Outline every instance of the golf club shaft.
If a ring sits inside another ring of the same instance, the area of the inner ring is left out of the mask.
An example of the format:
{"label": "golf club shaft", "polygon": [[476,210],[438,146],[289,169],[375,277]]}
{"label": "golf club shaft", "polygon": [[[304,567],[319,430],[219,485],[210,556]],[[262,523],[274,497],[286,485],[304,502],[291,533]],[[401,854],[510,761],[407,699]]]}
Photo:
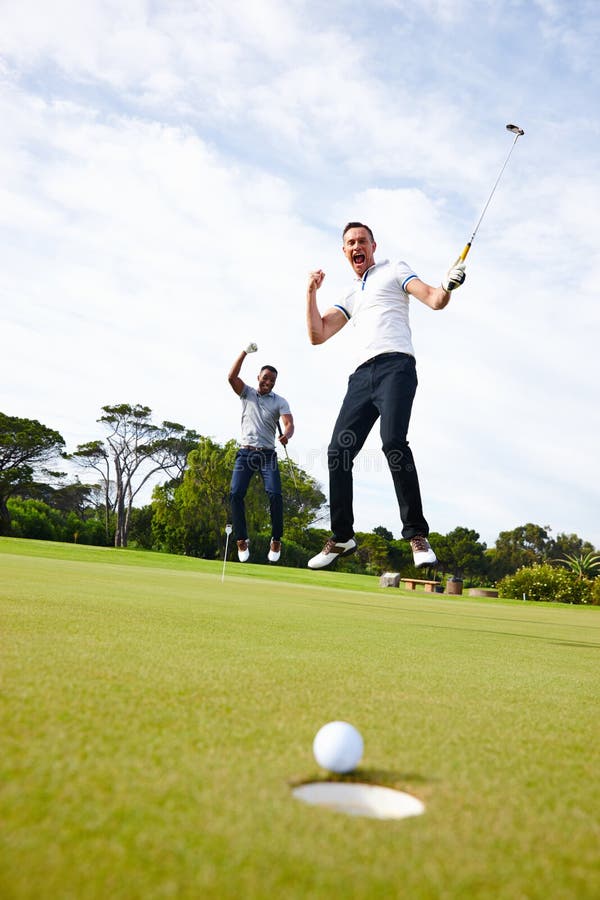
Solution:
{"label": "golf club shaft", "polygon": [[[296,490],[297,492],[298,487],[295,474],[292,463],[287,450],[287,447],[284,443],[283,446],[288,465]],[[279,419],[277,421],[277,427],[280,437],[283,433]]]}
{"label": "golf club shaft", "polygon": [[522,129],[515,130],[519,126],[507,126],[507,129],[515,133],[515,137],[508,154],[494,184],[494,185],[481,214],[470,239],[459,256],[456,263],[463,262],[469,252],[480,225],[487,210],[512,153],[519,137],[524,133]]}

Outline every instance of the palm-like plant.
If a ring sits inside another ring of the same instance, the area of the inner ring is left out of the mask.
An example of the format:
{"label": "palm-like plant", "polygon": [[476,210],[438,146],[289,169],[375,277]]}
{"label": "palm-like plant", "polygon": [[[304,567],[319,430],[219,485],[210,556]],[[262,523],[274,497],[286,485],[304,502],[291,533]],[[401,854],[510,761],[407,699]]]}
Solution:
{"label": "palm-like plant", "polygon": [[563,564],[581,580],[585,577],[595,577],[600,569],[600,554],[593,552],[588,552],[590,553],[577,555],[573,554],[566,554],[563,558],[551,560],[554,562],[558,562]]}

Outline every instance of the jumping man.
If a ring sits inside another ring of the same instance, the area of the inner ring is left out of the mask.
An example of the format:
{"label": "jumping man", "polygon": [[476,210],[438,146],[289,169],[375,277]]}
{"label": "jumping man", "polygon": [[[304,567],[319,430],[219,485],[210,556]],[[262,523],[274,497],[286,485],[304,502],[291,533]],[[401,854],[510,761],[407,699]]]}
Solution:
{"label": "jumping man", "polygon": [[228,375],[229,384],[242,400],[241,445],[236,456],[231,483],[230,498],[234,532],[237,542],[239,560],[246,563],[250,554],[245,512],[245,497],[253,473],[259,471],[269,500],[272,534],[268,556],[269,562],[277,562],[280,558],[283,529],[283,504],[280,475],[275,444],[277,426],[280,416],[283,423],[283,430],[278,440],[285,446],[294,432],[293,416],[286,400],[273,392],[278,373],[274,367],[265,364],[259,372],[257,390],[245,384],[239,376],[242,364],[248,353],[256,352],[257,346],[252,343],[238,355]]}
{"label": "jumping man", "polygon": [[456,265],[449,270],[441,286],[435,288],[423,282],[406,263],[385,261],[376,264],[374,257],[376,245],[371,228],[359,222],[349,222],[344,229],[342,250],[355,274],[354,282],[344,297],[321,316],[315,297],[326,275],[319,269],[310,273],[307,290],[307,325],[310,342],[314,345],[327,341],[349,322],[354,326],[358,352],[358,367],[350,377],[347,392],[335,424],[328,452],[331,527],[332,535],[321,552],[309,560],[308,567],[315,569],[324,568],[338,558],[356,551],[353,524],[353,463],[378,417],[383,450],[391,472],[403,527],[401,536],[410,541],[415,566],[433,565],[438,561],[428,541],[429,527],[423,513],[418,477],[407,437],[412,405],[417,385],[416,367],[409,323],[409,302],[411,295],[435,311],[445,308],[450,300],[450,292],[461,285],[465,279],[464,264]]}

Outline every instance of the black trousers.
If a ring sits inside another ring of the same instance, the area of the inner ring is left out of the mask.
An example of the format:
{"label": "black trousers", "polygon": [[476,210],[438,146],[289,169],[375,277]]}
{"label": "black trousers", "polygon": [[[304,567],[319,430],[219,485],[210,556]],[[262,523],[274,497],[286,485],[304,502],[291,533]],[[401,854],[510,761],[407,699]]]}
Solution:
{"label": "black trousers", "polygon": [[428,535],[429,527],[423,515],[419,483],[414,461],[407,439],[408,426],[417,385],[416,365],[413,357],[403,353],[387,353],[376,357],[360,366],[349,378],[348,389],[335,425],[328,451],[331,526],[334,539],[344,542],[354,535],[353,494],[353,463],[378,417],[382,446],[391,472],[403,527],[402,537],[409,539],[417,535]]}

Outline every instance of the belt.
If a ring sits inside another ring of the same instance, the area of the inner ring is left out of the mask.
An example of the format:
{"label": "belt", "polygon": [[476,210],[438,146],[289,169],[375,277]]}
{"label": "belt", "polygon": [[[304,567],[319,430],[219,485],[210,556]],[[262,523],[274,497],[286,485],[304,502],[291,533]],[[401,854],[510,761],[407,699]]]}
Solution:
{"label": "belt", "polygon": [[264,452],[269,452],[275,449],[272,447],[258,447],[250,445],[242,445],[240,449],[249,450]]}
{"label": "belt", "polygon": [[359,366],[358,368],[369,364],[382,359],[392,357],[396,357],[413,358],[411,354],[406,353],[398,351],[391,351],[382,353],[368,359]]}

